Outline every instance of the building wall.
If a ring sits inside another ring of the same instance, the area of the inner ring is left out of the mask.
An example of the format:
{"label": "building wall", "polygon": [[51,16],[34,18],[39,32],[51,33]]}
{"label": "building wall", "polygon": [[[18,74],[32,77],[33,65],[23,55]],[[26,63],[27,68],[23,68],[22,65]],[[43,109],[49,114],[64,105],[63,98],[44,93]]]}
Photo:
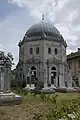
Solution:
{"label": "building wall", "polygon": [[[61,48],[60,43],[55,41],[51,41],[45,40],[44,43],[44,59],[47,59],[51,57],[54,57],[58,59],[61,59],[60,52],[61,54]],[[57,48],[58,52],[57,56],[56,54],[55,56],[54,49]],[[48,48],[51,48],[51,52],[53,53],[49,54],[48,52]]]}
{"label": "building wall", "polygon": [[68,60],[69,68],[72,74],[72,77],[74,75],[75,77],[76,73],[77,75],[79,71],[80,72],[79,62],[80,58],[80,56],[75,58],[69,59]]}
{"label": "building wall", "polygon": [[[20,60],[23,60],[23,72],[26,79],[27,79],[28,73],[29,72],[30,72],[31,67],[34,66],[37,68],[37,78],[38,76],[39,80],[44,81],[45,84],[47,84],[47,82],[51,82],[51,69],[54,65],[56,68],[56,69],[57,73],[56,71],[57,78],[58,80],[58,77],[59,71],[62,76],[61,80],[59,81],[63,81],[59,84],[62,84],[61,87],[64,83],[64,64],[60,64],[54,63],[47,64],[47,60],[49,59],[53,60],[54,57],[59,60],[63,62],[64,61],[66,61],[66,48],[59,42],[54,41],[42,40],[38,40],[36,41],[25,41],[23,45],[22,45],[20,49],[19,47],[20,52],[19,57]],[[26,63],[27,61],[28,60],[32,58],[33,57],[42,61],[42,63],[36,64],[37,63],[33,64],[35,63],[28,64]],[[39,47],[39,54],[36,54],[36,47]],[[33,54],[30,54],[30,48],[33,48]],[[55,50],[56,47],[58,52],[55,56],[54,50]],[[48,48],[51,48],[51,54],[48,53]]]}
{"label": "building wall", "polygon": [[[32,66],[35,66],[37,69],[37,75],[39,78],[40,80],[40,77],[42,81],[43,79],[44,64],[42,63],[37,64],[33,65],[35,64],[26,64],[27,60],[31,59],[33,57],[42,61],[43,63],[44,60],[44,41],[43,40],[39,40],[37,41],[31,41],[25,42],[24,47],[24,73],[26,77],[29,70],[29,73]],[[36,54],[36,48],[39,47],[39,54]],[[33,54],[30,54],[30,48],[33,48]],[[40,73],[41,73],[41,74],[40,75]]]}
{"label": "building wall", "polygon": [[19,61],[23,61],[24,59],[24,45],[24,44],[20,46],[22,47],[19,47]]}

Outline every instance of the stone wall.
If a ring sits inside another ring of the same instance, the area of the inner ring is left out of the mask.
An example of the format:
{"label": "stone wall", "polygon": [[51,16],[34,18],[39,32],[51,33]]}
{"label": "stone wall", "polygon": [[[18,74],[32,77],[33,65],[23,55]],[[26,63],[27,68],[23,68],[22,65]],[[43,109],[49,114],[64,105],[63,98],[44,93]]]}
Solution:
{"label": "stone wall", "polygon": [[[60,67],[62,64],[63,63],[58,63],[58,64],[53,61],[53,58],[57,58],[55,59],[58,60],[62,62],[65,61],[66,63],[66,49],[60,42],[44,40],[39,40],[35,41],[25,41],[23,47],[24,45],[23,50],[24,48],[23,52],[24,50],[23,66],[23,72],[26,79],[27,79],[28,72],[30,72],[31,67],[34,66],[36,67],[37,71],[37,76],[39,80],[44,81],[45,85],[46,84],[51,81],[51,68],[52,66],[56,66],[57,70],[57,76],[56,81],[58,78],[58,74],[60,71],[61,70]],[[40,62],[36,63],[37,62],[28,63],[27,61],[32,59],[32,58],[40,60]],[[63,67],[63,72],[60,74],[63,74],[62,78],[61,82],[62,80],[62,84],[63,84],[64,74],[64,64]],[[40,47],[38,48],[40,49],[39,54],[36,54],[36,47]],[[57,48],[58,52],[58,53],[56,56],[54,53],[54,49]],[[51,49],[52,53],[50,54],[48,53],[48,49],[50,46],[52,50]],[[49,59],[50,59],[54,62],[49,64],[47,62],[48,58]],[[33,54],[30,54],[30,48],[33,48]],[[56,83],[57,85],[57,82]]]}

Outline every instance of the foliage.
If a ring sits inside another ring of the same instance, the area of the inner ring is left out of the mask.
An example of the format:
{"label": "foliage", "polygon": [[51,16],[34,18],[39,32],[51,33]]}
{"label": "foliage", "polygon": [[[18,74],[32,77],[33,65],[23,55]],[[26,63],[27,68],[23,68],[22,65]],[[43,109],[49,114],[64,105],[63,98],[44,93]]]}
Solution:
{"label": "foliage", "polygon": [[16,93],[16,94],[20,94],[22,96],[27,96],[28,95],[28,91],[27,91],[20,87],[19,87],[15,88],[16,89],[12,88],[12,91]]}
{"label": "foliage", "polygon": [[[59,107],[57,104],[57,95],[53,95],[51,96],[49,95],[41,94],[40,97],[43,101],[48,101],[52,102],[54,107],[48,110],[48,115],[47,113],[44,120],[74,120],[72,119],[77,120],[79,120],[80,118],[80,111],[79,113],[80,109],[80,97],[77,98],[79,99],[74,98],[71,100],[65,100],[61,99],[61,103]],[[39,114],[38,116],[37,113],[35,118],[34,116],[35,120],[37,120],[37,115],[38,117],[38,119],[42,120],[44,119],[40,119],[44,116],[42,115],[41,114],[39,119]]]}
{"label": "foliage", "polygon": [[5,65],[3,66],[7,66],[11,68],[13,64],[12,61],[13,61],[13,57],[11,53],[7,53],[7,55],[2,51],[0,51],[0,64]]}
{"label": "foliage", "polygon": [[43,101],[46,100],[46,95],[42,93],[40,96],[40,97]]}
{"label": "foliage", "polygon": [[[13,106],[8,106],[0,107],[0,120],[4,120],[3,119],[5,116],[5,120],[12,120],[10,119],[15,120],[80,120],[80,96],[79,98],[80,94],[78,93],[63,93],[47,94],[41,94],[35,93],[35,94],[33,97],[33,94],[27,92],[27,93],[28,94],[24,95],[26,91],[25,91],[21,88],[16,88],[16,90],[13,90],[14,93],[19,94],[24,97],[22,104]],[[41,95],[43,96],[41,100]],[[55,101],[56,98],[56,103]],[[35,96],[36,95],[36,98]],[[44,98],[46,99],[43,99]]]}
{"label": "foliage", "polygon": [[41,90],[44,86],[43,82],[38,80],[37,78],[35,81],[35,85],[37,90]]}

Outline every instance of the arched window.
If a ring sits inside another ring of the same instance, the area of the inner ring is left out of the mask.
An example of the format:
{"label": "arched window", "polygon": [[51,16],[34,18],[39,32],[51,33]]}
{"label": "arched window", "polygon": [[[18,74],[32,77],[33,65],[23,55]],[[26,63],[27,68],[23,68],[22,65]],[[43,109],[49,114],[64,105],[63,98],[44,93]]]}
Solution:
{"label": "arched window", "polygon": [[33,73],[35,77],[36,75],[36,68],[37,67],[33,66],[31,68],[31,76]]}
{"label": "arched window", "polygon": [[39,54],[39,47],[37,47],[36,50],[36,54]]}
{"label": "arched window", "polygon": [[59,54],[58,53],[58,51],[56,47],[54,50],[55,55]]}
{"label": "arched window", "polygon": [[33,54],[33,48],[30,48],[30,54]]}
{"label": "arched window", "polygon": [[51,48],[48,48],[48,53],[51,54]]}
{"label": "arched window", "polygon": [[56,70],[56,68],[54,67],[52,67],[51,70]]}
{"label": "arched window", "polygon": [[36,70],[36,67],[32,66],[31,69],[32,70]]}

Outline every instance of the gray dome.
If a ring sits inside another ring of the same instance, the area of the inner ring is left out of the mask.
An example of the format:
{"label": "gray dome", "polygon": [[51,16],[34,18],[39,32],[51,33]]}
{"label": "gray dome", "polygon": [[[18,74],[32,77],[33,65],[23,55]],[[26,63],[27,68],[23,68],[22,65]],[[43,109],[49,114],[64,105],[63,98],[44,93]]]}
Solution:
{"label": "gray dome", "polygon": [[48,23],[43,22],[36,24],[35,24],[29,28],[25,35],[28,37],[33,37],[42,36],[44,32],[46,36],[52,36],[50,37],[57,36],[59,35],[60,37],[60,32],[58,31],[56,27],[55,28],[52,24]]}

